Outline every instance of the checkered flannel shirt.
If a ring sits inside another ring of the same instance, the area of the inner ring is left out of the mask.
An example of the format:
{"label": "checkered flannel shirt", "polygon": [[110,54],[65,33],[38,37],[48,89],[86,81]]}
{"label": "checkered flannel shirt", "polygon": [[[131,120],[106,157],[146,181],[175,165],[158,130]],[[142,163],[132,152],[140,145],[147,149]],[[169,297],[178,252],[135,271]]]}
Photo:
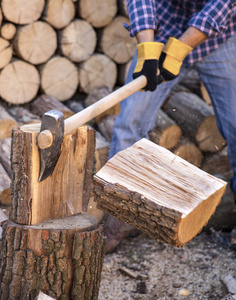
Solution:
{"label": "checkered flannel shirt", "polygon": [[216,49],[230,37],[236,34],[236,0],[211,0],[209,1],[203,0],[127,0],[127,5],[130,21],[130,25],[125,25],[132,37],[136,35],[139,31],[147,29],[155,29],[155,41],[159,42],[166,43],[169,37],[174,37],[179,38],[182,34],[189,26],[193,26],[209,36],[209,39],[194,49],[189,55],[186,60],[189,65],[199,61],[206,56],[212,51]]}

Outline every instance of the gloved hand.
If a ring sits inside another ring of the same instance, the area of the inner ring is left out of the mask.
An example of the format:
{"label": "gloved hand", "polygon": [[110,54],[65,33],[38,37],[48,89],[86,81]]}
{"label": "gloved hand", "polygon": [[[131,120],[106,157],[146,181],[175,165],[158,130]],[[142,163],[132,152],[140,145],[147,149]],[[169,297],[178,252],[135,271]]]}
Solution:
{"label": "gloved hand", "polygon": [[142,75],[144,75],[147,79],[147,86],[143,89],[146,91],[153,91],[156,89],[158,82],[157,74],[159,65],[159,58],[164,44],[155,42],[144,42],[137,45],[137,62],[133,75],[133,79],[134,79]]}
{"label": "gloved hand", "polygon": [[160,81],[168,81],[173,79],[177,77],[179,74],[182,63],[186,56],[194,49],[189,46],[181,41],[172,37],[170,37],[167,42],[161,54],[159,62],[160,74]]}

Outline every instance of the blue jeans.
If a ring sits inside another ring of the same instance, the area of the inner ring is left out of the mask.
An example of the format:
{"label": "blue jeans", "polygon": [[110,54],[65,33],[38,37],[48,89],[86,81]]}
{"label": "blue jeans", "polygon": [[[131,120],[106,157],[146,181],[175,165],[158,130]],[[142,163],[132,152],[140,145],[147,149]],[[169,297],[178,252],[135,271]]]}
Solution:
{"label": "blue jeans", "polygon": [[[220,132],[227,142],[229,162],[234,174],[231,180],[231,187],[236,192],[236,54],[236,36],[233,36],[224,44],[201,61],[196,63],[195,67],[210,96],[214,110],[218,127]],[[184,76],[187,69],[182,67],[179,76],[174,80],[159,85],[154,92],[138,92],[129,97],[121,102],[121,111],[115,123],[109,156],[109,159],[118,152],[127,148],[142,138],[148,138],[148,134],[155,126],[155,118],[158,111],[166,99],[172,87],[178,83]],[[126,83],[132,81],[132,76],[136,63],[136,54],[132,61],[126,81]]]}

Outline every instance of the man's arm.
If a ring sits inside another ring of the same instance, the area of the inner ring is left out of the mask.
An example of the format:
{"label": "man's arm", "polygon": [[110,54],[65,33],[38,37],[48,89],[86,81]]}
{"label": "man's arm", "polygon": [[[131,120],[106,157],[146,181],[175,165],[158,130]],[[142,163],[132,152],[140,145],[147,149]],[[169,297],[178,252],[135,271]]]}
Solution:
{"label": "man's arm", "polygon": [[189,27],[182,35],[179,39],[182,42],[194,49],[196,47],[208,39],[208,36],[204,33],[197,29],[193,27]]}

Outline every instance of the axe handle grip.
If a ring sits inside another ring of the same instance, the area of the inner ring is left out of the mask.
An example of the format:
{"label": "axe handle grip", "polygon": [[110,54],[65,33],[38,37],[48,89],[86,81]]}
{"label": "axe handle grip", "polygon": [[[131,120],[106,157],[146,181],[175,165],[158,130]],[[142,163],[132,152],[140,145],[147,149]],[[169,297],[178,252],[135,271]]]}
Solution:
{"label": "axe handle grip", "polygon": [[[147,84],[147,80],[145,76],[141,74],[141,76],[137,78],[129,83],[125,85],[103,98],[80,112],[68,118],[64,122],[64,136],[71,133],[72,131],[88,122],[94,118],[107,110],[120,102],[136,92],[144,88]],[[51,137],[47,136],[48,134],[47,130],[40,132],[38,139],[38,144],[41,149],[49,148],[52,141],[51,142]]]}

